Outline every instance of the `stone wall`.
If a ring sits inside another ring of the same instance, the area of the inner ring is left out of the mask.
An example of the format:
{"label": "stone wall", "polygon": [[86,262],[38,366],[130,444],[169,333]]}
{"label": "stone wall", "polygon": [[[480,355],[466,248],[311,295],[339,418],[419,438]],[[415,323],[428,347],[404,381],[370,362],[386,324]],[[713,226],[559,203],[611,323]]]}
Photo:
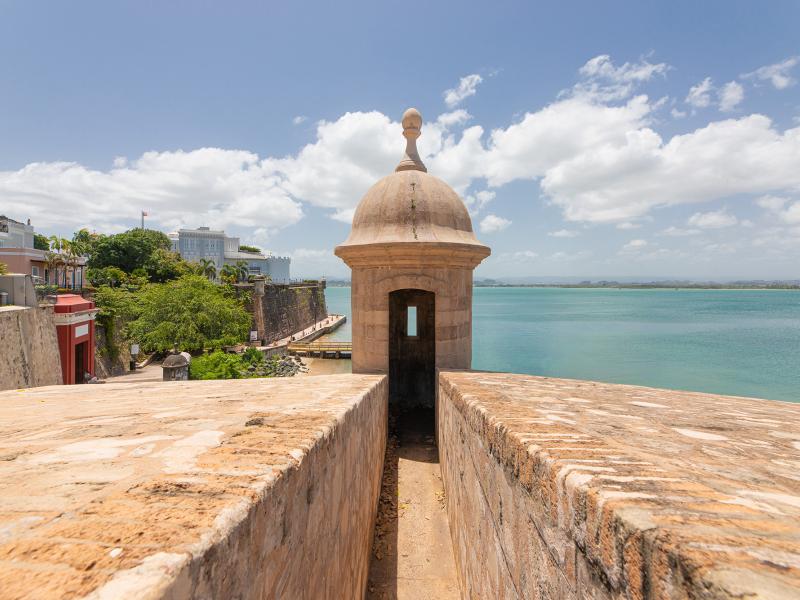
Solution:
{"label": "stone wall", "polygon": [[121,332],[124,325],[122,319],[114,319],[110,326],[112,339],[108,339],[108,331],[109,327],[103,319],[99,318],[95,322],[95,375],[101,379],[124,374],[130,371],[130,342],[124,339]]}
{"label": "stone wall", "polygon": [[439,374],[438,439],[450,527],[464,598],[591,598],[669,599],[798,598],[800,577],[800,404],[496,373],[445,372]]}
{"label": "stone wall", "polygon": [[5,600],[26,598],[155,599],[259,598],[360,599],[364,596],[386,439],[387,381],[384,377],[343,375],[289,379],[177,382],[50,387],[0,393],[0,595]]}
{"label": "stone wall", "polygon": [[0,390],[60,384],[62,380],[60,357],[52,306],[29,308],[10,306],[0,308]]}
{"label": "stone wall", "polygon": [[265,345],[293,334],[313,325],[315,321],[324,320],[328,313],[325,298],[325,282],[317,284],[294,284],[290,285],[274,284],[266,284],[263,295],[257,289],[249,285],[246,289],[252,294],[249,309],[253,317],[253,329],[258,331],[258,337]]}

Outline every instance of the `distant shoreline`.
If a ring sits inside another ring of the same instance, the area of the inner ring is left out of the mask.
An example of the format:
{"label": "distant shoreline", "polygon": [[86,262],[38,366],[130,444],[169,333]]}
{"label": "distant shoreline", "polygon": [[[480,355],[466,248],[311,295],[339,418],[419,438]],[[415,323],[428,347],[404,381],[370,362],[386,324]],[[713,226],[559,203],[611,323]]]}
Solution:
{"label": "distant shoreline", "polygon": [[[659,289],[670,290],[701,290],[742,291],[749,290],[758,291],[800,291],[800,285],[790,284],[737,285],[733,284],[692,284],[686,283],[666,284],[654,283],[640,284],[636,283],[596,284],[482,284],[478,282],[474,284],[473,288],[533,288],[556,289],[583,289],[634,290],[638,289],[643,290]],[[334,284],[328,283],[326,287],[351,288],[351,284]]]}

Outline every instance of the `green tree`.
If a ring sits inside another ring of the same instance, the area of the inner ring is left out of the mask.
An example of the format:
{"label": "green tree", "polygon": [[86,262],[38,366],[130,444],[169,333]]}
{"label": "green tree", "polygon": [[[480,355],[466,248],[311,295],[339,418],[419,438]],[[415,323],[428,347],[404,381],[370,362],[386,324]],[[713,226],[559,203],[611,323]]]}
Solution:
{"label": "green tree", "polygon": [[170,250],[170,240],[163,232],[138,228],[126,232],[109,236],[99,236],[94,242],[89,262],[89,266],[96,269],[112,266],[119,268],[127,273],[131,273],[136,269],[146,269],[146,265],[156,250],[161,249],[166,251]]}
{"label": "green tree", "polygon": [[124,283],[128,283],[128,275],[123,271],[116,267],[107,267],[99,269],[89,269],[87,272],[87,279],[93,286],[108,286],[114,288]]}
{"label": "green tree", "polygon": [[191,269],[190,265],[180,257],[177,253],[161,248],[156,248],[146,261],[143,267],[149,281],[156,283],[160,283],[168,281],[190,273]]}
{"label": "green tree", "polygon": [[8,273],[8,268],[6,264],[2,262],[0,262],[0,275],[3,275]]}
{"label": "green tree", "polygon": [[249,266],[247,262],[248,261],[240,260],[235,264],[236,274],[238,281],[243,282],[247,281],[249,274]]}
{"label": "green tree", "polygon": [[140,312],[138,318],[129,325],[129,331],[132,338],[140,342],[144,351],[168,351],[176,344],[180,349],[194,352],[239,343],[245,340],[251,323],[251,317],[239,300],[227,296],[222,289],[201,276],[188,275],[164,284],[147,286],[138,296]]}
{"label": "green tree", "polygon": [[38,233],[34,233],[34,248],[40,250],[46,251],[50,249],[50,246],[48,237]]}
{"label": "green tree", "polygon": [[115,288],[105,285],[101,285],[95,293],[94,300],[98,309],[98,318],[105,320],[118,318],[125,322],[131,321],[138,317],[141,310],[136,292],[132,292],[124,288]]}
{"label": "green tree", "polygon": [[62,261],[62,257],[58,253],[51,251],[47,251],[45,254],[45,261],[47,272],[47,279],[46,284],[58,285],[58,268]]}
{"label": "green tree", "polygon": [[[66,249],[69,243],[69,240],[55,235],[53,235],[48,238],[51,252],[57,256],[53,259],[54,269],[54,281],[55,285],[62,285],[66,288],[67,268]],[[59,282],[59,267],[62,267],[63,275],[63,280]]]}
{"label": "green tree", "polygon": [[209,259],[201,258],[199,262],[199,274],[211,280],[215,279],[217,274],[215,262]]}
{"label": "green tree", "polygon": [[248,245],[240,245],[238,250],[242,252],[261,253],[261,249],[257,247]]}
{"label": "green tree", "polygon": [[224,264],[219,273],[220,277],[223,282],[230,284],[236,283],[238,279],[239,274],[238,270],[235,266],[228,264]]}
{"label": "green tree", "polygon": [[106,237],[100,234],[93,233],[89,232],[87,228],[83,228],[74,233],[72,240],[72,247],[77,256],[86,257],[91,257],[94,251],[95,246],[99,240]]}

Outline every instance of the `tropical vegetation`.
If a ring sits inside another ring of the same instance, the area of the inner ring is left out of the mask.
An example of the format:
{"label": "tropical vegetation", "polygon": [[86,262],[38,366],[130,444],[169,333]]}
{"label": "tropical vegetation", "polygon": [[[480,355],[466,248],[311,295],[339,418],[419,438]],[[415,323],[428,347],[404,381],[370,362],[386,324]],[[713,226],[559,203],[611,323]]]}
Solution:
{"label": "tropical vegetation", "polygon": [[189,373],[190,379],[208,380],[213,379],[236,379],[284,376],[296,373],[299,368],[296,364],[292,368],[286,359],[281,359],[276,356],[265,358],[262,352],[254,348],[249,348],[241,355],[217,351],[201,356],[193,358],[189,366]]}
{"label": "tropical vegetation", "polygon": [[208,349],[216,349],[241,342],[246,338],[251,322],[251,317],[240,299],[200,275],[188,275],[162,284],[149,284],[137,293],[138,313],[135,319],[128,324],[128,331],[131,337],[139,342],[145,352],[157,351],[164,352],[176,346],[182,350],[197,352]]}

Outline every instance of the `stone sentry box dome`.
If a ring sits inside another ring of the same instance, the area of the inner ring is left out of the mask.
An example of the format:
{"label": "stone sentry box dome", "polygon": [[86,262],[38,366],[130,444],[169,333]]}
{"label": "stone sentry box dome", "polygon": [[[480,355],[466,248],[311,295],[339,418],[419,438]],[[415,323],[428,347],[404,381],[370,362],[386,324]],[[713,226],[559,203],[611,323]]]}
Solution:
{"label": "stone sentry box dome", "polygon": [[490,249],[475,238],[467,209],[455,191],[441,180],[429,174],[416,149],[416,140],[421,133],[422,117],[413,107],[404,113],[402,123],[407,144],[405,155],[393,173],[380,180],[367,192],[356,209],[350,237],[334,251],[352,270],[352,364],[354,373],[390,373],[390,402],[410,407],[419,406],[432,407],[435,400],[435,368],[469,369],[471,365],[472,270],[490,254]]}

